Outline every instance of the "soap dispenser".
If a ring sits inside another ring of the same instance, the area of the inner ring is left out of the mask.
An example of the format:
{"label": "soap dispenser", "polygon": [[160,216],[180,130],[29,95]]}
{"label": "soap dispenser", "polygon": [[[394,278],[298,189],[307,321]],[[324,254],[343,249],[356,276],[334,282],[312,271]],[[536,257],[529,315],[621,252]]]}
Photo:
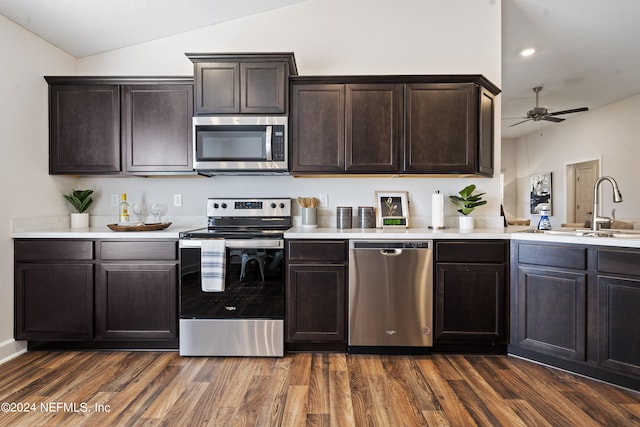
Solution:
{"label": "soap dispenser", "polygon": [[549,210],[547,209],[541,209],[540,212],[541,216],[538,225],[538,230],[551,230],[552,228],[549,217]]}

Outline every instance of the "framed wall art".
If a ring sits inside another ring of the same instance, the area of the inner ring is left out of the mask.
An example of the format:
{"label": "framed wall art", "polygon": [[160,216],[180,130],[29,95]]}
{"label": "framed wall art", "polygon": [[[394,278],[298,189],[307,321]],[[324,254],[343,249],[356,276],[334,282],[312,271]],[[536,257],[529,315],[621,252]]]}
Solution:
{"label": "framed wall art", "polygon": [[549,211],[549,215],[551,215],[552,187],[552,176],[550,172],[546,173],[535,174],[531,176],[530,193],[530,214],[540,214],[540,211],[544,209]]}
{"label": "framed wall art", "polygon": [[376,225],[378,228],[383,227],[396,227],[409,228],[409,211],[408,192],[378,191],[375,192],[377,211],[376,218],[377,216]]}

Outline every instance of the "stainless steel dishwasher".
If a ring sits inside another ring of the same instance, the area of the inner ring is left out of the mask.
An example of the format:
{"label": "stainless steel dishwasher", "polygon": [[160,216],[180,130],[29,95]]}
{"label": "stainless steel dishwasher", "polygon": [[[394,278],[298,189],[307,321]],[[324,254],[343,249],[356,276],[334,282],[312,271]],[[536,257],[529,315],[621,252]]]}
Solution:
{"label": "stainless steel dishwasher", "polygon": [[363,241],[351,240],[349,252],[349,352],[384,351],[384,346],[390,351],[413,348],[419,352],[432,345],[433,305],[433,244],[432,240],[408,241]]}

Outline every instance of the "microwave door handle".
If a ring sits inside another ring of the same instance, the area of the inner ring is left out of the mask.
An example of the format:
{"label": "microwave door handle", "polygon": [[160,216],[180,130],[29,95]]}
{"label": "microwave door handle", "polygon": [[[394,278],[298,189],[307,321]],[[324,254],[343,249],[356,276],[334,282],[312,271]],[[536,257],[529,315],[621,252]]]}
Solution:
{"label": "microwave door handle", "polygon": [[272,161],[272,126],[266,126],[265,133],[265,146],[266,160],[268,161]]}

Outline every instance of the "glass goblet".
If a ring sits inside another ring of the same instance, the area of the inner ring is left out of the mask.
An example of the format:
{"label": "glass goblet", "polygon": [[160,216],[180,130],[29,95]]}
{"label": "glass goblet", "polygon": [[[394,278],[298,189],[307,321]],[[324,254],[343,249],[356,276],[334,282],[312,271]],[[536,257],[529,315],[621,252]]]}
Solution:
{"label": "glass goblet", "polygon": [[144,204],[142,203],[135,203],[131,206],[132,212],[136,215],[138,223],[139,222],[144,222],[145,218],[145,212],[146,208]]}
{"label": "glass goblet", "polygon": [[158,223],[161,222],[161,215],[165,213],[166,211],[166,205],[165,205],[161,203],[155,203],[151,206],[150,211],[150,212],[154,217],[154,221]]}

